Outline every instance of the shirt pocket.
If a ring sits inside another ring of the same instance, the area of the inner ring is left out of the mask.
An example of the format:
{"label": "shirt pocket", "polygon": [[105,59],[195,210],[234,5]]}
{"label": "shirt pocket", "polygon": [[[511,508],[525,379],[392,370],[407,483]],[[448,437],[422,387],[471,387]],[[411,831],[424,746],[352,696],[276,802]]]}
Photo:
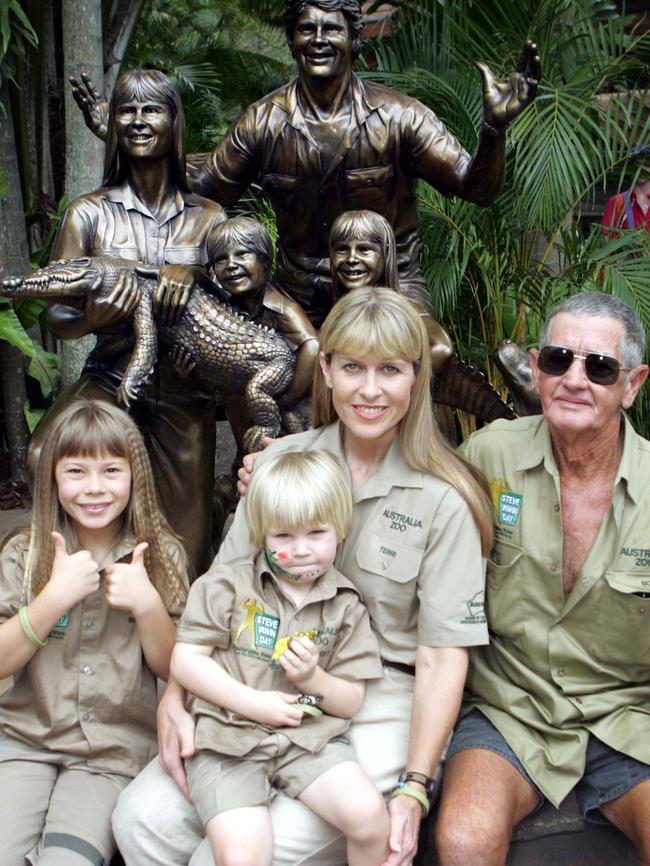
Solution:
{"label": "shirt pocket", "polygon": [[391,202],[393,191],[393,179],[394,171],[392,165],[388,165],[349,170],[345,172],[345,178],[347,198],[347,207],[354,209],[372,209],[380,211],[385,210]]}
{"label": "shirt pocket", "polygon": [[486,585],[486,612],[489,629],[499,635],[510,638],[518,638],[523,635],[525,622],[523,606],[523,550],[516,545],[506,542],[498,541],[495,545],[492,555],[487,562]]}
{"label": "shirt pocket", "polygon": [[125,246],[120,246],[97,248],[93,250],[93,256],[105,256],[113,258],[119,258],[131,261],[139,261],[140,258],[136,246],[132,246],[124,245]]}
{"label": "shirt pocket", "polygon": [[207,256],[203,254],[202,249],[198,246],[190,246],[184,245],[178,246],[166,245],[164,252],[165,262],[171,264],[201,265],[207,261]]}
{"label": "shirt pocket", "polygon": [[405,584],[417,578],[420,572],[424,551],[420,549],[398,545],[391,541],[391,548],[386,548],[379,538],[374,543],[370,542],[362,548],[357,549],[356,554],[357,565],[363,570],[385,578],[395,584]]}
{"label": "shirt pocket", "polygon": [[640,665],[643,669],[643,678],[647,679],[647,667],[650,663],[650,597],[644,598],[650,591],[650,571],[642,572],[606,571],[601,592],[598,617],[598,627],[594,636],[594,654],[605,664],[611,663],[625,667],[631,678],[637,679],[638,675],[633,666]]}

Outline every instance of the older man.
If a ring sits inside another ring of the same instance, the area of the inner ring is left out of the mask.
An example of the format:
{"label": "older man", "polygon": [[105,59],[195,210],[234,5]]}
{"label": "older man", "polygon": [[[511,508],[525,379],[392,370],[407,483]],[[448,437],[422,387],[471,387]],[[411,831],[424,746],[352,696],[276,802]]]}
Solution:
{"label": "older man", "polygon": [[552,313],[531,356],[544,415],[496,423],[469,438],[464,454],[487,475],[494,498],[496,543],[488,566],[487,609],[492,643],[473,652],[465,712],[450,747],[437,830],[437,842],[441,866],[494,866],[505,863],[513,827],[547,799],[557,807],[574,787],[585,817],[607,817],[638,845],[644,866],[650,861],[650,443],[637,434],[621,411],[630,407],[649,373],[644,363],[645,336],[639,318],[620,300],[598,293],[580,293],[561,303]]}

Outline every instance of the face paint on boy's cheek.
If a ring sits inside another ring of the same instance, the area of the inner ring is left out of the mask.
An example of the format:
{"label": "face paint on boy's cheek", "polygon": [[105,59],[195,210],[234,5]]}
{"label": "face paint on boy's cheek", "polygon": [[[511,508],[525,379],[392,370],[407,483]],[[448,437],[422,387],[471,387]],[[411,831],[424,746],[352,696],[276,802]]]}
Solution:
{"label": "face paint on boy's cheek", "polygon": [[291,580],[295,582],[299,581],[302,575],[295,575],[287,571],[281,566],[280,561],[287,558],[287,554],[281,551],[279,553],[266,548],[264,550],[266,560],[269,567],[273,573],[281,577]]}

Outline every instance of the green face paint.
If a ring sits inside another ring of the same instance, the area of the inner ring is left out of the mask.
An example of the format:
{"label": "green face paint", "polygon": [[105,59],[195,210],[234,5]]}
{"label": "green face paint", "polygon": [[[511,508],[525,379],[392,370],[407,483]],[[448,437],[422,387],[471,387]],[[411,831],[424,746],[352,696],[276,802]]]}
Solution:
{"label": "green face paint", "polygon": [[301,579],[302,575],[294,575],[283,568],[278,561],[278,554],[266,547],[264,551],[267,563],[272,572],[278,576],[297,582]]}

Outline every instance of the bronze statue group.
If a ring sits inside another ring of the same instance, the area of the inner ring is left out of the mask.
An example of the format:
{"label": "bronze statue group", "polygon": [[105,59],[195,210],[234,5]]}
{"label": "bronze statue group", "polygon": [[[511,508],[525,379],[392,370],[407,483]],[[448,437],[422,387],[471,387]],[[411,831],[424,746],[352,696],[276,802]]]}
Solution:
{"label": "bronze statue group", "polygon": [[[637,844],[643,863],[650,864],[650,560],[647,555],[650,448],[623,416],[647,377],[644,328],[630,307],[602,293],[580,293],[553,310],[530,360],[542,414],[490,424],[456,449],[441,432],[432,406],[437,384],[463,373],[445,328],[437,323],[419,259],[416,181],[421,178],[444,193],[487,205],[501,188],[507,124],[533,100],[541,72],[534,44],[526,45],[517,71],[500,80],[482,63],[484,118],[472,157],[421,102],[357,77],[351,67],[360,50],[361,14],[357,0],[287,0],[286,26],[298,77],[244,110],[214,151],[186,162],[183,109],[176,89],[160,71],[124,72],[107,108],[87,78],[73,86],[90,127],[107,141],[104,185],[69,204],[47,268],[3,281],[4,294],[50,300],[49,326],[63,340],[94,332],[98,341],[79,382],[61,394],[34,435],[30,455],[34,502],[31,526],[8,539],[0,555],[0,676],[15,679],[0,699],[0,782],[0,832],[5,866],[109,864],[117,844],[127,866],[265,866],[269,864],[411,866],[422,820],[439,798],[435,849],[421,855],[444,866],[504,865],[513,827],[547,800],[558,806],[574,788],[586,817],[611,820]],[[238,445],[240,499],[227,535],[212,545],[216,413],[228,418]],[[224,213],[253,181],[260,183],[276,214],[278,250],[259,221]],[[155,679],[169,681],[159,703]]]}

